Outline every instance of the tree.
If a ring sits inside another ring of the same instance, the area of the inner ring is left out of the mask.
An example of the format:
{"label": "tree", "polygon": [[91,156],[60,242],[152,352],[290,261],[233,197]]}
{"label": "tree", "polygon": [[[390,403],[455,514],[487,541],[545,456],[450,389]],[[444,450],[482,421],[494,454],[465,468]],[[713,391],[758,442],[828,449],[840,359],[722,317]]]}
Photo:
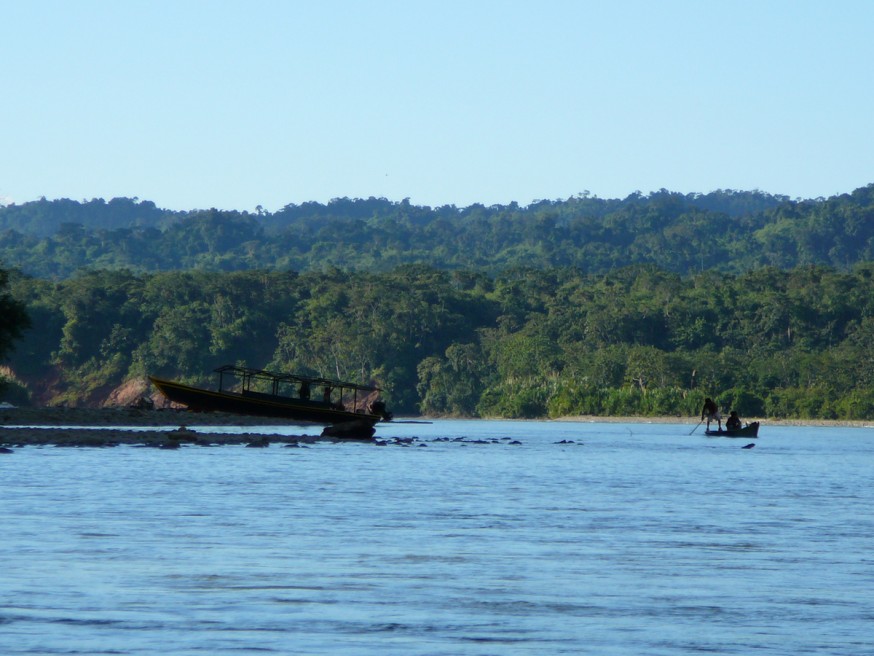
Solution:
{"label": "tree", "polygon": [[421,410],[424,414],[472,416],[476,414],[476,407],[482,392],[482,384],[487,375],[484,358],[477,344],[454,344],[446,349],[445,358],[434,356],[427,357],[418,365],[418,374],[419,382],[417,390],[421,399]]}
{"label": "tree", "polygon": [[[13,298],[8,292],[9,276],[8,271],[0,269],[0,360],[4,360],[12,350],[15,341],[22,337],[25,330],[32,325],[23,303]],[[0,392],[6,385],[5,380],[0,380]]]}

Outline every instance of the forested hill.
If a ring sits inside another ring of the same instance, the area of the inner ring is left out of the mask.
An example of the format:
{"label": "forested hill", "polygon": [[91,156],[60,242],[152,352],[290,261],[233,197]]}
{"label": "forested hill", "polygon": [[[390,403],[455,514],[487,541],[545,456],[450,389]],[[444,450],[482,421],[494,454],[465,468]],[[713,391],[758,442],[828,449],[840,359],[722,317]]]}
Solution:
{"label": "forested hill", "polygon": [[345,270],[379,272],[412,262],[444,269],[475,270],[492,274],[519,266],[545,268],[571,266],[587,273],[599,273],[634,264],[654,264],[659,268],[685,275],[706,270],[739,273],[767,266],[787,269],[815,263],[846,271],[858,262],[874,259],[874,188],[872,184],[849,193],[825,199],[794,200],[761,192],[722,190],[706,194],[681,194],[665,190],[618,199],[603,199],[584,194],[557,201],[537,201],[527,206],[507,205],[433,208],[379,199],[336,199],[326,204],[311,202],[267,212],[260,208],[255,213],[217,210],[172,211],[158,208],[153,202],[122,198],[89,201],[43,200],[0,208],[0,265],[39,277],[66,278],[81,269],[124,269],[141,273],[172,270],[230,271],[257,269],[308,271],[334,266]]}

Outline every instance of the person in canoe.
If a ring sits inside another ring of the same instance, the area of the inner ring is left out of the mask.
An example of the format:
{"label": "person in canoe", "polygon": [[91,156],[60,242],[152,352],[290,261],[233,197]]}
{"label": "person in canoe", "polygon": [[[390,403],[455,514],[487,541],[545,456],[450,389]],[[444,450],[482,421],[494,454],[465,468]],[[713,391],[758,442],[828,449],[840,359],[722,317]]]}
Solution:
{"label": "person in canoe", "polygon": [[737,412],[738,411],[732,410],[729,417],[726,422],[726,430],[731,431],[738,430],[742,428],[742,424]]}
{"label": "person in canoe", "polygon": [[707,397],[704,402],[703,409],[702,407],[701,421],[707,420],[707,430],[709,430],[712,421],[717,421],[719,430],[722,430],[721,417],[718,406],[711,398]]}

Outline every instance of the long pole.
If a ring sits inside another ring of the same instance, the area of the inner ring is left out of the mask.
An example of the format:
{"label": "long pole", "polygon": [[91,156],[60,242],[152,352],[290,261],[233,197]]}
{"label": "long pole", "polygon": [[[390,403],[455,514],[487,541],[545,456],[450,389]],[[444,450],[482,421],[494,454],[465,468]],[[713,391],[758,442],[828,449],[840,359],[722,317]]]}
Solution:
{"label": "long pole", "polygon": [[703,422],[703,418],[702,420],[698,422],[698,423],[692,430],[689,434],[690,435],[692,435]]}

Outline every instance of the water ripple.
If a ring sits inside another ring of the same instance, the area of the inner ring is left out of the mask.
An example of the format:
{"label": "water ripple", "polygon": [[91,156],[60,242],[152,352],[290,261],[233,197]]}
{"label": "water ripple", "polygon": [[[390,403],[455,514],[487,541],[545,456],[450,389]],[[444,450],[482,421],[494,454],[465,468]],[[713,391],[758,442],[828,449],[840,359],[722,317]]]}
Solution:
{"label": "water ripple", "polygon": [[305,450],[188,447],[167,453],[151,449],[20,449],[2,462],[0,520],[4,567],[0,585],[0,651],[4,656],[68,654],[332,654],[362,656],[589,654],[600,656],[684,656],[697,653],[781,655],[873,655],[874,584],[874,446],[858,434],[829,429],[764,430],[754,452],[741,452],[733,442],[690,438],[687,426],[452,422],[386,428],[385,445],[429,448],[380,448],[359,444],[312,444]]}

